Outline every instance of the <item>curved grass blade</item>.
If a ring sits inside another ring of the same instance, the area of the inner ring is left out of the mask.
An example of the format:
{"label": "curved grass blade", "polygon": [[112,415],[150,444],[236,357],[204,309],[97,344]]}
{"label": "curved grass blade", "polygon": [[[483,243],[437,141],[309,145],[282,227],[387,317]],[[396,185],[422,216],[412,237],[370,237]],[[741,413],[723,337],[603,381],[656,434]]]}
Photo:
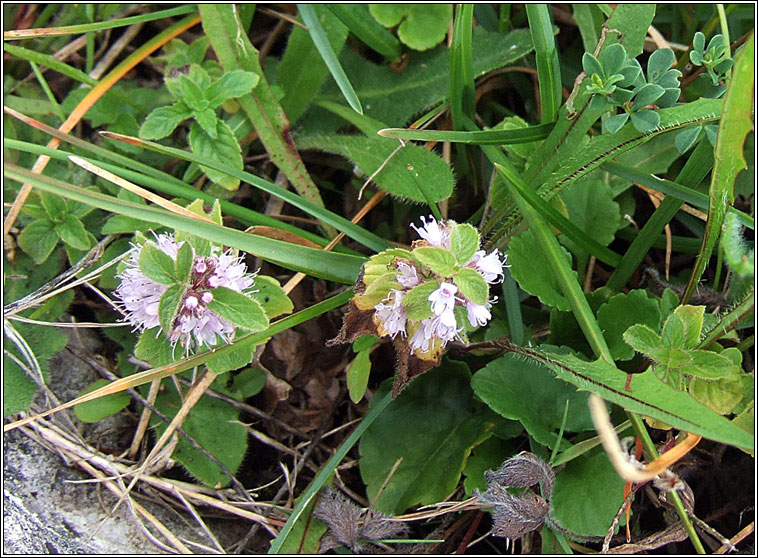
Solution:
{"label": "curved grass blade", "polygon": [[65,63],[50,55],[42,53],[26,48],[4,43],[3,47],[6,52],[12,55],[25,60],[36,63],[82,83],[92,86],[97,85],[97,80],[91,77],[86,73]]}
{"label": "curved grass blade", "polygon": [[352,4],[326,4],[326,8],[330,10],[351,32],[369,47],[390,59],[397,59],[402,53],[402,47],[400,41],[386,29],[373,19],[368,11],[367,6]]}
{"label": "curved grass blade", "polygon": [[307,26],[315,45],[322,57],[335,81],[349,104],[356,112],[363,114],[363,110],[359,99],[337,57],[333,50],[317,17],[313,6],[308,4],[298,4],[298,10],[304,22]]}
{"label": "curved grass blade", "polygon": [[[681,201],[673,196],[666,196],[659,206],[637,235],[623,256],[622,260],[605,285],[616,291],[620,291],[643,260],[649,250],[665,227],[676,214],[681,206]],[[695,187],[707,175],[713,164],[713,151],[707,141],[702,141],[695,149],[677,177],[677,183],[686,187]]]}
{"label": "curved grass blade", "polygon": [[463,4],[458,6],[456,11],[451,49],[450,80],[449,98],[450,102],[450,110],[454,128],[459,129],[465,129],[463,115],[473,120],[476,109],[474,72],[472,46],[473,12],[473,4]]}
{"label": "curved grass blade", "polygon": [[694,292],[720,235],[727,209],[734,201],[734,184],[738,173],[747,167],[744,155],[744,145],[747,135],[753,128],[752,119],[755,77],[754,44],[754,34],[751,35],[735,59],[733,75],[724,99],[724,106],[715,148],[715,160],[709,192],[709,202],[708,217],[700,251],[694,266],[682,298],[682,303],[686,304]]}
{"label": "curved grass blade", "polygon": [[541,112],[540,123],[554,122],[557,118],[561,100],[561,78],[558,54],[555,42],[552,22],[547,4],[534,4],[528,3],[526,7],[530,30],[534,45],[539,88]]}
{"label": "curved grass blade", "polygon": [[382,129],[377,132],[382,137],[419,141],[436,141],[482,145],[509,145],[534,142],[545,139],[556,124],[551,123],[515,129],[501,130],[467,131],[456,131],[424,130],[397,128],[388,128]]}
{"label": "curved grass blade", "polygon": [[218,170],[237,178],[286,201],[296,207],[330,225],[367,247],[379,252],[389,248],[389,243],[380,237],[352,223],[348,220],[332,212],[314,204],[304,199],[296,194],[254,175],[206,158],[198,156],[188,151],[173,148],[153,142],[119,134],[107,132],[100,132],[104,137],[150,149],[157,152]]}
{"label": "curved grass blade", "polygon": [[294,314],[273,323],[264,331],[248,334],[227,345],[220,347],[165,365],[131,375],[120,379],[92,392],[88,393],[55,408],[27,418],[4,425],[3,432],[8,431],[54,413],[94,399],[158,380],[171,375],[203,365],[210,360],[233,352],[243,346],[262,343],[274,335],[336,308],[348,302],[354,293],[350,289]]}
{"label": "curved grass blade", "polygon": [[97,31],[132,25],[138,23],[143,23],[160,19],[193,13],[197,10],[194,5],[186,5],[178,7],[146,14],[107,21],[61,27],[53,28],[34,28],[30,29],[5,31],[3,35],[4,40],[14,40],[31,38],[43,36],[75,34]]}
{"label": "curved grass blade", "polygon": [[4,164],[4,175],[14,180],[25,181],[44,191],[51,192],[104,210],[153,223],[157,223],[204,238],[216,244],[237,248],[289,269],[347,284],[354,283],[365,259],[361,257],[329,252],[254,235],[219,225],[185,217],[164,210],[126,202],[114,197],[88,191],[43,175],[39,175],[11,164]]}

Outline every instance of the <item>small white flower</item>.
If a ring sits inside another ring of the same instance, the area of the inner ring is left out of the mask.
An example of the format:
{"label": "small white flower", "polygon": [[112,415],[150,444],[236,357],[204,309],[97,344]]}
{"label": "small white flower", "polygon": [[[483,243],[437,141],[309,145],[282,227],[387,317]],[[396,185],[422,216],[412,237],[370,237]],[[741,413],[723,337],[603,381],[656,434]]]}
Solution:
{"label": "small white flower", "polygon": [[403,262],[398,262],[397,267],[398,274],[396,276],[396,280],[402,287],[409,288],[417,286],[420,282],[417,272],[416,267]]}
{"label": "small white flower", "polygon": [[393,289],[386,300],[395,300],[390,304],[379,303],[375,307],[375,314],[381,321],[387,333],[393,338],[399,333],[404,337],[406,334],[406,327],[407,317],[405,308],[401,303],[405,295],[405,292]]}
{"label": "small white flower", "polygon": [[450,229],[443,224],[437,221],[431,216],[429,216],[430,221],[428,224],[422,215],[421,220],[423,224],[420,229],[413,224],[410,225],[418,234],[423,240],[427,241],[430,246],[438,247],[449,248],[450,236]]}
{"label": "small white flower", "polygon": [[410,348],[414,351],[419,349],[423,352],[426,352],[435,338],[440,340],[443,347],[449,341],[457,337],[459,331],[454,324],[451,326],[447,325],[442,322],[441,316],[435,316],[430,318],[423,320],[410,340]]}
{"label": "small white flower", "polygon": [[485,250],[478,250],[466,265],[466,267],[472,267],[478,271],[488,283],[494,283],[502,281],[504,278],[503,268],[511,266],[506,265],[507,256],[496,249],[485,256]]}
{"label": "small white flower", "polygon": [[[211,347],[217,343],[219,337],[226,342],[232,341],[235,331],[235,325],[207,308],[213,297],[211,289],[222,286],[242,293],[253,285],[254,275],[249,274],[243,260],[229,251],[220,254],[220,248],[213,246],[211,256],[195,256],[184,296],[170,331],[165,332],[172,344],[180,343],[188,353],[194,348],[204,345]],[[158,311],[160,299],[170,286],[157,283],[145,276],[139,268],[139,257],[143,246],[139,244],[133,246],[124,270],[119,276],[121,283],[114,293],[121,302],[126,319],[137,329],[144,330],[160,326]],[[155,245],[175,261],[182,243],[177,243],[173,234],[160,234],[155,241]]]}
{"label": "small white flower", "polygon": [[473,327],[486,325],[491,318],[491,314],[489,310],[491,306],[489,302],[484,305],[476,304],[470,301],[467,301],[466,306],[469,323]]}
{"label": "small white flower", "polygon": [[444,282],[439,287],[428,296],[428,299],[431,303],[431,308],[434,313],[439,316],[447,312],[451,313],[455,305],[456,299],[455,295],[459,288],[455,284]]}

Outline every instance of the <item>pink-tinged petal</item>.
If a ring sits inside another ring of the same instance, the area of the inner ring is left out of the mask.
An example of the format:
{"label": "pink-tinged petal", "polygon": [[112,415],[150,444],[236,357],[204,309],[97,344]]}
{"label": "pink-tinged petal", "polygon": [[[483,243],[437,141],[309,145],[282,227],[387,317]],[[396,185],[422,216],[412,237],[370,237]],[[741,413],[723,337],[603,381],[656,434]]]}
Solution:
{"label": "pink-tinged petal", "polygon": [[397,270],[396,281],[403,287],[408,288],[412,288],[421,283],[415,266],[407,264],[403,262],[399,262],[397,265]]}
{"label": "pink-tinged petal", "polygon": [[423,224],[420,229],[413,224],[409,225],[417,232],[417,234],[431,246],[449,248],[450,233],[450,229],[443,224],[437,221],[432,216],[428,216],[430,220],[428,224],[424,216],[420,217]]}
{"label": "pink-tinged petal", "polygon": [[489,310],[489,303],[485,305],[479,305],[472,302],[468,301],[466,305],[468,320],[472,327],[481,326],[486,325],[491,318],[491,314]]}
{"label": "pink-tinged petal", "polygon": [[458,291],[458,287],[452,283],[442,282],[440,287],[431,293],[428,297],[428,299],[431,303],[431,310],[438,316],[447,311],[451,311],[455,305],[456,299],[455,295]]}

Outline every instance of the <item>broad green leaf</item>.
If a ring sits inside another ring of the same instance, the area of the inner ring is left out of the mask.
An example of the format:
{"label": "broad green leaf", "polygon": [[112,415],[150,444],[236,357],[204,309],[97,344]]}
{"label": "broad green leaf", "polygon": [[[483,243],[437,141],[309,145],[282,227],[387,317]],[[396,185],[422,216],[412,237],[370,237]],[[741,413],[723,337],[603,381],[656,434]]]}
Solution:
{"label": "broad green leaf", "polygon": [[643,109],[631,113],[630,120],[635,129],[644,134],[652,133],[660,124],[660,114],[656,111],[647,109]]}
{"label": "broad green leaf", "polygon": [[654,83],[648,83],[638,90],[634,98],[635,107],[644,107],[654,102],[664,94],[664,88]]}
{"label": "broad green leaf", "polygon": [[160,325],[166,335],[171,331],[178,311],[183,300],[184,290],[181,285],[172,285],[162,295],[159,303],[158,314]]}
{"label": "broad green leaf", "polygon": [[474,270],[469,268],[463,268],[455,274],[455,282],[461,292],[467,299],[476,304],[483,305],[488,302],[489,287],[481,274]]}
{"label": "broad green leaf", "polygon": [[[485,410],[477,407],[469,384],[471,376],[467,366],[461,362],[446,361],[439,367],[429,371],[413,380],[369,427],[360,440],[360,470],[372,507],[388,513],[397,514],[416,504],[429,504],[442,501],[456,488],[471,447],[489,426],[483,419]],[[388,476],[398,460],[402,460],[392,474]],[[386,383],[375,397],[389,388]],[[377,500],[377,493],[381,486],[385,487]]]}
{"label": "broad green leaf", "polygon": [[406,309],[406,313],[409,319],[414,320],[421,320],[431,317],[433,314],[428,298],[431,293],[439,288],[439,284],[435,281],[428,281],[411,289],[404,297],[402,303]]}
{"label": "broad green leaf", "polygon": [[373,307],[387,298],[391,289],[401,289],[399,284],[396,280],[396,271],[388,271],[373,280],[366,288],[364,292],[357,296],[356,302],[361,309],[368,309]]}
{"label": "broad green leaf", "polygon": [[176,83],[177,89],[179,96],[178,98],[185,102],[190,109],[194,111],[199,111],[208,108],[208,102],[203,91],[197,83],[185,75],[180,75]]}
{"label": "broad green leaf", "polygon": [[235,396],[241,400],[247,399],[259,393],[265,387],[267,375],[265,371],[259,368],[248,367],[234,376],[234,379],[230,390]]}
{"label": "broad green leaf", "polygon": [[[234,351],[215,356],[206,363],[207,368],[216,374],[220,374],[245,367],[253,360],[257,344],[251,343],[236,344]],[[216,337],[217,346],[225,344]]]}
{"label": "broad green leaf", "polygon": [[265,312],[269,320],[273,319],[282,315],[291,313],[294,308],[293,303],[281,287],[278,281],[270,276],[257,275],[253,286],[254,292],[251,292],[249,296],[258,302]]}
{"label": "broad green leaf", "polygon": [[742,382],[738,379],[723,379],[715,381],[707,381],[700,378],[696,377],[691,380],[688,391],[693,398],[707,406],[715,412],[721,415],[728,415],[742,399],[744,394],[744,388]]}
{"label": "broad green leaf", "polygon": [[431,4],[425,5],[403,4],[369,4],[369,10],[372,16],[381,24],[386,27],[397,27],[398,36],[402,42],[414,50],[423,51],[432,48],[441,42],[447,33],[452,15],[452,6],[448,4]]}
{"label": "broad green leaf", "polygon": [[[230,404],[215,398],[202,396],[191,410],[182,424],[183,431],[194,438],[200,446],[213,455],[233,473],[237,471],[247,451],[247,431],[244,425],[239,422],[239,411]],[[225,486],[229,484],[230,480],[217,465],[208,459],[203,453],[196,449],[183,437],[179,437],[177,445],[171,457],[183,465],[191,475],[209,487]],[[155,405],[157,409],[169,417],[174,418],[183,403],[172,383],[167,382],[164,390],[157,399]],[[161,436],[167,426],[165,422],[154,419],[150,422],[155,425],[156,436]]]}
{"label": "broad green leaf", "polygon": [[148,362],[155,367],[170,364],[174,359],[174,348],[163,330],[159,326],[151,329],[143,331],[140,335],[139,339],[135,347],[135,356],[141,360]]}
{"label": "broad green leaf", "polygon": [[149,113],[139,130],[139,136],[144,139],[153,140],[161,139],[171,134],[180,123],[191,116],[192,112],[183,101],[179,101],[173,105],[160,107]]}
{"label": "broad green leaf", "polygon": [[69,213],[64,199],[59,196],[43,192],[40,195],[40,200],[45,210],[53,222],[59,223],[63,221],[68,213]]}
{"label": "broad green leaf", "polygon": [[184,283],[189,280],[191,270],[194,259],[194,252],[192,247],[189,242],[183,242],[178,251],[175,266],[175,275],[177,282]]}
{"label": "broad green leaf", "polygon": [[18,238],[18,246],[33,259],[35,263],[40,264],[44,262],[50,255],[57,244],[58,238],[53,223],[47,220],[38,220],[31,223],[24,228]]}
{"label": "broad green leaf", "polygon": [[[382,189],[399,198],[425,203],[442,201],[452,194],[454,181],[451,169],[438,155],[414,144],[407,144],[393,155],[398,146],[397,142],[384,138],[336,135],[328,136],[312,136],[297,138],[296,145],[301,150],[316,149],[342,155],[354,162],[364,177],[373,176],[373,181]],[[373,174],[382,167],[379,173]]]}
{"label": "broad green leaf", "polygon": [[[343,67],[356,87],[356,92],[363,104],[364,114],[393,127],[403,127],[413,115],[445,99],[450,88],[449,84],[450,54],[449,49],[437,49],[413,54],[405,71],[401,73],[395,73],[386,65],[381,66],[373,63],[347,49],[343,49],[340,58]],[[533,47],[528,29],[519,29],[506,34],[490,33],[477,26],[473,31],[472,50],[474,58],[474,77],[479,77],[495,69],[512,64],[529,53]],[[335,84],[328,84],[319,99],[340,103],[342,96]]]}
{"label": "broad green leaf", "polygon": [[465,265],[473,256],[478,249],[480,244],[480,239],[478,231],[471,224],[455,224],[452,231],[450,241],[450,248],[456,259],[459,265]]}
{"label": "broad green leaf", "polygon": [[647,31],[653,20],[656,9],[656,4],[618,4],[605,24],[610,29],[617,29],[618,33],[609,33],[604,47],[606,51],[612,44],[619,43],[623,45],[629,58],[635,58],[642,53]]}
{"label": "broad green leaf", "polygon": [[682,305],[675,309],[674,314],[680,318],[684,327],[684,347],[691,350],[697,346],[700,340],[704,320],[705,306]]}
{"label": "broad green leaf", "polygon": [[171,285],[176,282],[175,271],[175,264],[173,259],[159,248],[152,242],[146,242],[142,248],[138,261],[139,269],[145,276],[154,281],[161,284]]}
{"label": "broad green leaf", "polygon": [[412,253],[414,258],[433,271],[443,276],[450,276],[456,264],[454,255],[448,250],[441,247],[423,246],[415,249]]}
{"label": "broad green leaf", "polygon": [[[538,243],[532,231],[529,229],[512,238],[507,251],[511,274],[523,290],[538,297],[544,304],[565,311],[569,311],[569,305],[563,295],[562,286],[552,271],[542,248]],[[572,260],[570,254],[566,250],[561,249],[568,263]]]}
{"label": "broad green leaf", "polygon": [[[558,442],[558,432],[562,423],[565,402],[569,401],[569,411],[565,429],[570,432],[578,432],[592,430],[593,426],[589,412],[586,394],[582,393],[572,386],[555,378],[547,368],[532,360],[525,360],[513,354],[509,354],[490,362],[485,368],[476,372],[471,383],[476,395],[488,404],[490,408],[507,419],[518,420],[535,440],[541,444],[553,448]],[[560,445],[566,450],[567,444],[564,440]]]}
{"label": "broad green leaf", "polygon": [[611,116],[604,120],[604,124],[606,129],[610,134],[614,134],[619,131],[628,120],[629,118],[629,113],[624,112]]}
{"label": "broad green leaf", "polygon": [[726,356],[709,351],[701,350],[694,350],[689,352],[692,358],[691,364],[682,371],[687,375],[702,379],[708,381],[727,378],[736,378],[740,372],[740,368],[736,365]]}
{"label": "broad green leaf", "polygon": [[[225,122],[217,120],[217,137],[213,140],[197,122],[193,122],[190,129],[189,140],[193,152],[200,156],[215,160],[242,170],[243,164],[240,147],[232,131]],[[228,190],[236,190],[240,183],[239,179],[208,167],[201,167],[211,180]]]}
{"label": "broad green leaf", "polygon": [[215,111],[209,108],[206,108],[202,110],[197,110],[192,113],[196,121],[202,128],[211,140],[217,140],[218,136],[218,128],[220,120],[215,116]]}
{"label": "broad green leaf", "polygon": [[72,214],[68,214],[62,223],[55,226],[55,231],[64,243],[77,250],[85,250],[89,249],[91,245],[86,229],[80,220]]}
{"label": "broad green leaf", "polygon": [[624,499],[624,481],[618,474],[603,451],[596,451],[579,457],[567,463],[566,467],[557,473],[551,501],[555,516],[560,524],[574,533],[587,536],[605,536]]}
{"label": "broad green leaf", "polygon": [[257,85],[260,78],[256,73],[239,70],[235,70],[224,74],[225,75],[213,82],[205,93],[210,108],[214,109],[221,105],[227,99],[239,97],[248,93]]}
{"label": "broad green leaf", "polygon": [[[128,405],[131,399],[129,394],[124,391],[106,396],[74,406],[74,411],[78,419],[84,422],[91,423],[97,422],[120,411]],[[82,395],[90,392],[109,384],[110,382],[105,379],[99,379],[94,382],[83,391]]]}
{"label": "broad green leaf", "polygon": [[358,403],[362,399],[365,394],[371,369],[370,350],[358,351],[356,356],[349,365],[346,372],[346,381],[350,398],[354,403]]}
{"label": "broad green leaf", "polygon": [[210,291],[213,296],[213,300],[206,306],[211,310],[227,320],[245,329],[256,331],[260,331],[268,327],[269,323],[267,316],[260,304],[249,296],[226,287],[217,287]]}
{"label": "broad green leaf", "polygon": [[614,296],[597,310],[597,320],[615,360],[628,360],[634,357],[634,351],[624,339],[624,333],[632,327],[643,328],[642,335],[647,334],[646,338],[635,340],[634,349],[644,352],[640,347],[648,346],[651,340],[655,346],[661,340],[655,332],[660,328],[661,314],[659,301],[648,297],[647,290],[637,289],[625,294],[621,293]]}
{"label": "broad green leaf", "polygon": [[685,349],[685,324],[681,317],[675,313],[669,316],[665,322],[661,332],[662,345],[666,347],[678,349]]}

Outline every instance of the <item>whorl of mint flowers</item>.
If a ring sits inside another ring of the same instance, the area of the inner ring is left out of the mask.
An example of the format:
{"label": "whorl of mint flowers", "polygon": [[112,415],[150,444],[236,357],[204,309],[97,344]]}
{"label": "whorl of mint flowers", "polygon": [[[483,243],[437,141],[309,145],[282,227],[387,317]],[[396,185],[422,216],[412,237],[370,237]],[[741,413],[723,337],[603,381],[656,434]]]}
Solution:
{"label": "whorl of mint flowers", "polygon": [[[241,293],[253,286],[254,275],[249,273],[241,258],[233,255],[228,251],[221,253],[220,247],[214,246],[209,256],[194,256],[187,287],[174,317],[171,330],[165,333],[174,346],[177,342],[188,351],[204,345],[211,347],[218,343],[218,338],[230,343],[234,335],[235,326],[231,323],[206,307],[213,299],[212,290],[218,287],[225,287]],[[145,330],[160,327],[158,311],[161,297],[171,285],[157,283],[145,275],[139,268],[139,257],[145,245],[137,243],[133,246],[127,259],[125,268],[117,277],[122,281],[114,293],[120,302],[126,320],[137,330]],[[176,242],[174,234],[162,234],[156,237],[154,244],[174,261],[183,242]]]}

